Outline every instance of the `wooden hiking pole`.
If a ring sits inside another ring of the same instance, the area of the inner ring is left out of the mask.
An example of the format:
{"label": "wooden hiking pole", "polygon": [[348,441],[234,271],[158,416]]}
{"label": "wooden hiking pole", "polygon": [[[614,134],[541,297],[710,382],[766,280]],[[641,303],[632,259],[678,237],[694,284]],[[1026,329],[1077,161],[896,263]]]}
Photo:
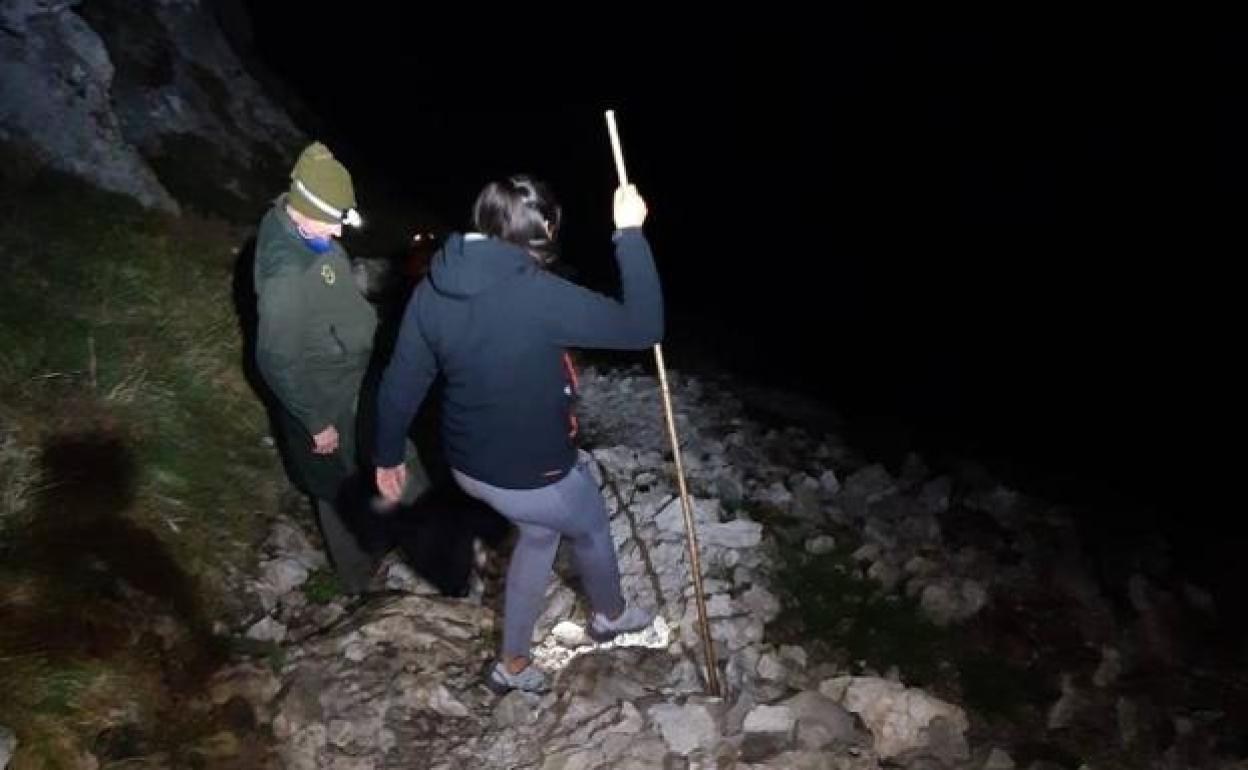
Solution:
{"label": "wooden hiking pole", "polygon": [[[689,562],[704,649],[707,682],[709,693],[714,696],[719,696],[720,692],[715,655],[706,609],[696,531],[691,502],[688,493],[670,393],[661,345],[656,343],[653,347],[670,443],[676,468],[679,492],[683,513]],[[606,117],[618,179],[621,186],[629,185],[613,110],[606,110]]]}

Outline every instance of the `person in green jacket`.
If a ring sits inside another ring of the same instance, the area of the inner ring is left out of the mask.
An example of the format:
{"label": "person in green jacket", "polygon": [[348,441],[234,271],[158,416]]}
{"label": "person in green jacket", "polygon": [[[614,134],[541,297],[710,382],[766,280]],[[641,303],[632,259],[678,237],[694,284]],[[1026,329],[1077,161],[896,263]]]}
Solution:
{"label": "person in green jacket", "polygon": [[325,145],[315,141],[302,152],[292,171],[290,191],[280,196],[262,219],[256,241],[254,279],[258,303],[256,362],[263,378],[276,397],[277,436],[292,484],[312,498],[323,537],[342,586],[349,594],[365,590],[376,562],[346,526],[339,502],[344,483],[357,473],[356,419],[360,390],[372,353],[377,314],[357,286],[348,254],[338,242],[345,226],[361,226],[351,176]]}

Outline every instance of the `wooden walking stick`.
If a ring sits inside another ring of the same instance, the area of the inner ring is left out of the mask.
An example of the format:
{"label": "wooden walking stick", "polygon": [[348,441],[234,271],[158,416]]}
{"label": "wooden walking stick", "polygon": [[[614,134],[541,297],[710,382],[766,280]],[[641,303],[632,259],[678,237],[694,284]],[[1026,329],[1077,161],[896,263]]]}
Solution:
{"label": "wooden walking stick", "polygon": [[[696,531],[692,508],[688,492],[661,345],[656,343],[653,348],[655,357],[669,438],[676,468],[679,492],[683,513],[689,562],[704,649],[708,692],[714,696],[719,696],[720,692],[715,655],[706,609]],[[619,182],[621,186],[629,185],[613,110],[606,110],[606,118]]]}

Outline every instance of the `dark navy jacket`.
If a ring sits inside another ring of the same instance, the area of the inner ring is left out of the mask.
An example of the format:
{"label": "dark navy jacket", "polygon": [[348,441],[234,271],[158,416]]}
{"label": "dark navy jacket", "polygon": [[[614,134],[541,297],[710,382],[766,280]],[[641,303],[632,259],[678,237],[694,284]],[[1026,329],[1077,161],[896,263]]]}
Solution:
{"label": "dark navy jacket", "polygon": [[379,387],[376,465],[390,468],[403,461],[404,441],[410,422],[439,372],[443,375],[442,432],[450,466],[478,480],[499,487],[519,489],[538,488],[559,480],[573,465],[577,454],[568,427],[572,395],[563,356],[566,348],[643,349],[661,340],[663,325],[661,290],[651,251],[640,228],[626,228],[613,236],[621,281],[621,300],[590,291],[541,269],[527,252],[511,243],[474,234],[450,236],[433,260],[428,278],[416,288],[406,308],[395,350]]}

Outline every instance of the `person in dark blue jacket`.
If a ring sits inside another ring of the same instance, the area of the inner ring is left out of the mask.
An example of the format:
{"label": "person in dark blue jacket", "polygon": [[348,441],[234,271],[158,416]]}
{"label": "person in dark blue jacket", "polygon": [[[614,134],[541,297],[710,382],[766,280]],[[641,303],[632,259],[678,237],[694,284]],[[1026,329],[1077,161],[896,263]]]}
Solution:
{"label": "person in dark blue jacket", "polygon": [[575,444],[574,377],[565,357],[568,348],[644,349],[661,340],[663,326],[662,295],[653,257],[641,228],[648,210],[633,185],[618,188],[614,197],[615,251],[622,286],[618,300],[570,283],[545,269],[553,260],[561,210],[547,186],[531,177],[517,176],[485,185],[473,208],[474,233],[451,235],[433,260],[428,277],[416,288],[405,310],[396,346],[379,388],[375,479],[383,496],[397,500],[405,484],[404,439],[412,419],[438,374],[443,377],[442,430],[447,456],[458,484],[470,495],[493,506],[520,530],[506,578],[502,656],[488,671],[486,683],[497,692],[546,689],[545,674],[530,662],[530,643],[561,537],[567,537],[592,610],[588,630],[600,642],[649,626],[654,614],[624,600],[604,501]]}

